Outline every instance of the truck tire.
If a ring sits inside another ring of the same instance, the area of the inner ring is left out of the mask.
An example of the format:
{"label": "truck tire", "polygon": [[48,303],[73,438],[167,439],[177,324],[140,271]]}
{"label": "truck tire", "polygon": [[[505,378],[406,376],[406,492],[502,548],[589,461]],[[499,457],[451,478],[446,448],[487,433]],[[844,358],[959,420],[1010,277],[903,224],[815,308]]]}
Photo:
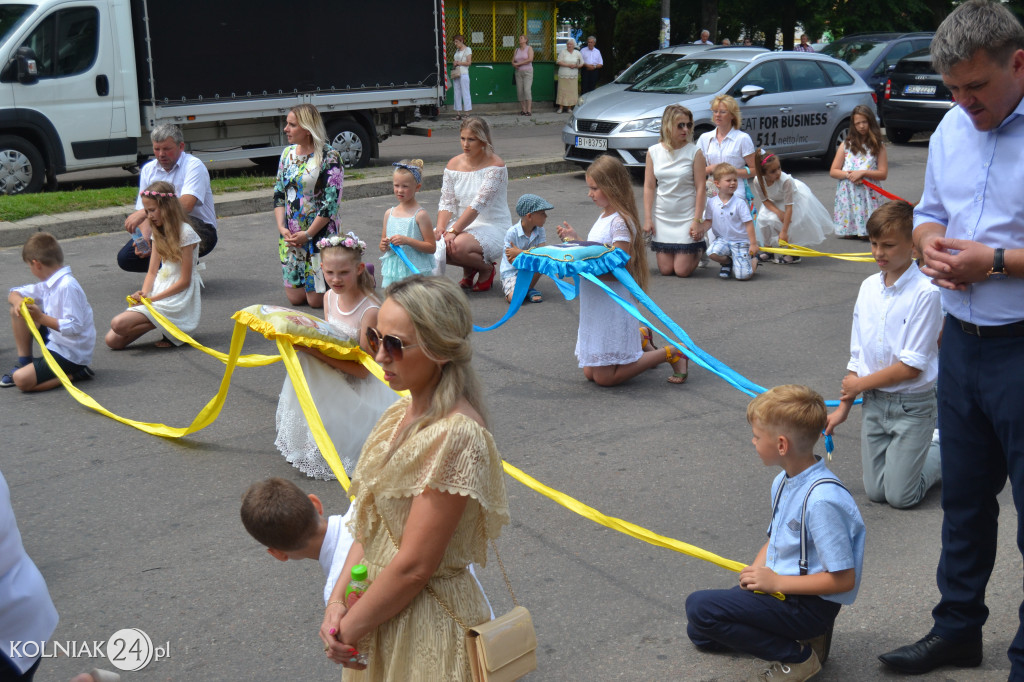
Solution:
{"label": "truck tire", "polygon": [[886,126],[886,135],[892,143],[901,144],[907,144],[912,137],[914,133],[911,129],[890,127]]}
{"label": "truck tire", "polygon": [[848,118],[842,120],[839,125],[835,130],[831,138],[829,147],[820,158],[825,168],[831,168],[832,163],[835,158],[836,148],[845,141],[849,131],[850,119]]}
{"label": "truck tire", "polygon": [[339,119],[330,123],[327,131],[329,143],[340,153],[345,168],[360,168],[369,165],[372,146],[369,135],[359,123],[352,119]]}
{"label": "truck tire", "polygon": [[11,135],[1,135],[0,140],[0,195],[7,194],[36,193],[42,189],[45,179],[45,169],[42,155],[35,146],[23,138]]}

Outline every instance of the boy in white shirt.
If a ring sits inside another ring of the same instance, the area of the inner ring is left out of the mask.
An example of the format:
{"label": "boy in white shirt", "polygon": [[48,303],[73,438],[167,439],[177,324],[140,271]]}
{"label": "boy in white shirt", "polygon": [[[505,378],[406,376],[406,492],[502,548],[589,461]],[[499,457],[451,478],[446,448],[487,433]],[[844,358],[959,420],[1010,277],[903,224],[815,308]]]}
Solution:
{"label": "boy in white shirt", "polygon": [[12,330],[18,355],[17,364],[0,379],[0,387],[18,386],[22,391],[42,391],[55,388],[61,384],[43,357],[32,358],[32,334],[21,313],[22,300],[29,297],[35,301],[27,306],[34,325],[44,328],[44,338],[46,347],[65,374],[73,381],[91,378],[94,372],[87,366],[91,363],[96,337],[92,309],[80,285],[71,273],[70,267],[63,265],[63,252],[55,237],[45,232],[38,232],[29,237],[22,250],[22,258],[40,282],[10,289],[9,296]]}
{"label": "boy in white shirt", "polygon": [[704,221],[701,226],[704,235],[712,228],[716,237],[708,249],[709,258],[721,264],[719,275],[722,279],[728,279],[730,275],[742,281],[752,279],[757,265],[756,256],[759,250],[751,214],[745,200],[735,194],[738,188],[738,173],[735,167],[727,163],[716,164],[713,174],[714,185],[718,188],[718,196],[707,199]]}
{"label": "boy in white shirt", "polygon": [[[536,194],[523,194],[516,203],[516,210],[521,219],[519,223],[509,228],[505,235],[503,257],[500,263],[500,274],[504,294],[507,302],[511,302],[519,271],[511,264],[522,251],[546,245],[546,236],[544,227],[547,217],[546,211],[554,208],[551,203]],[[535,288],[536,284],[540,277],[540,273],[533,273],[526,301],[532,303],[538,303],[543,300],[541,292]]]}
{"label": "boy in white shirt", "polygon": [[877,209],[868,219],[867,228],[872,253],[882,272],[863,281],[855,305],[851,337],[851,356],[841,388],[841,405],[828,416],[827,435],[846,419],[857,395],[863,393],[862,434],[861,439],[864,483],[869,499],[903,509],[915,506],[941,477],[939,449],[931,445],[937,414],[935,385],[938,372],[938,351],[942,321],[939,291],[913,261],[913,208],[905,202],[890,201]]}

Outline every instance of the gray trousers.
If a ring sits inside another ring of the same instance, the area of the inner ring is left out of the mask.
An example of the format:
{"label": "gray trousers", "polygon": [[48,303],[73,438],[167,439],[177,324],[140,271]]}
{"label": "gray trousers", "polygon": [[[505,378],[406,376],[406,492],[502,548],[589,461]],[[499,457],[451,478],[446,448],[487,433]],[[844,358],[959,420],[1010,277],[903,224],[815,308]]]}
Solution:
{"label": "gray trousers", "polygon": [[873,502],[885,502],[896,508],[909,508],[920,502],[928,490],[941,479],[941,463],[938,446],[932,447],[932,436],[936,426],[937,408],[935,389],[926,392],[907,394],[870,390],[863,393],[862,434],[862,457],[864,486],[868,496]]}

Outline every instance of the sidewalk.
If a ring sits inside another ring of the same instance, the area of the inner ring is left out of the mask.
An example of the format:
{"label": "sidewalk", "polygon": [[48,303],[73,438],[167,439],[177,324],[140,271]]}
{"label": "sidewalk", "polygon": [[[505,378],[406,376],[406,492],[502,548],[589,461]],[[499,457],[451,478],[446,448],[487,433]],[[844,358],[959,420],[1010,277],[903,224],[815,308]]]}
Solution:
{"label": "sidewalk", "polygon": [[[61,239],[97,234],[124,232],[124,219],[133,208],[126,206],[39,216],[15,222],[0,222],[0,248],[21,246],[33,232],[46,231]],[[523,126],[550,125],[557,131],[568,118],[568,114],[556,114],[550,102],[534,103],[535,112],[532,117],[518,116],[518,103],[479,106],[473,113],[485,119],[492,128]],[[343,201],[390,195],[392,191],[392,168],[389,164],[358,169],[362,179],[344,181]],[[259,190],[247,192],[234,192],[216,195],[216,206],[218,218],[273,211],[272,190]],[[540,158],[507,162],[509,178],[516,179],[539,175],[577,171],[579,166],[565,161],[553,150],[554,154]],[[424,119],[409,127],[423,130],[457,130],[461,124],[450,111],[442,111],[437,120]],[[442,175],[430,174],[424,180],[422,191],[440,189]]]}

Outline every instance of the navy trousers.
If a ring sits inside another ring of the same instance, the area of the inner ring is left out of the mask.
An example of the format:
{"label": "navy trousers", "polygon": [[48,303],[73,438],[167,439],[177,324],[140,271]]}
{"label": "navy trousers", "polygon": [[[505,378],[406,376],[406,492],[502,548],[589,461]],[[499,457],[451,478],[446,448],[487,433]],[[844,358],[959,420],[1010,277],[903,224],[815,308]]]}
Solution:
{"label": "navy trousers", "polygon": [[[941,500],[943,511],[942,546],[936,579],[942,598],[933,611],[934,633],[953,641],[979,639],[989,611],[984,602],[985,588],[993,569],[996,552],[998,505],[996,497],[1009,478],[1017,514],[1017,546],[1024,554],[1024,526],[1021,521],[1024,502],[1024,337],[982,338],[965,333],[954,318],[948,317],[944,328],[939,366],[938,395],[943,484]],[[1020,624],[1008,653],[1012,665],[1010,679],[1024,680],[1024,628]],[[1024,602],[1018,611],[1024,623]]]}
{"label": "navy trousers", "polygon": [[[146,273],[149,267],[149,255],[140,258],[135,252],[134,240],[130,238],[117,255],[118,266],[124,271]],[[200,258],[206,255],[216,246],[218,239],[216,228],[189,215],[187,220],[200,238],[199,251]]]}
{"label": "navy trousers", "polygon": [[807,653],[802,651],[798,640],[806,640],[824,634],[834,621],[842,605],[814,596],[789,596],[783,601],[770,595],[758,594],[735,586],[726,590],[704,590],[691,593],[686,599],[687,635],[696,646],[703,649],[727,648],[751,654],[763,660],[796,663],[807,659]]}

